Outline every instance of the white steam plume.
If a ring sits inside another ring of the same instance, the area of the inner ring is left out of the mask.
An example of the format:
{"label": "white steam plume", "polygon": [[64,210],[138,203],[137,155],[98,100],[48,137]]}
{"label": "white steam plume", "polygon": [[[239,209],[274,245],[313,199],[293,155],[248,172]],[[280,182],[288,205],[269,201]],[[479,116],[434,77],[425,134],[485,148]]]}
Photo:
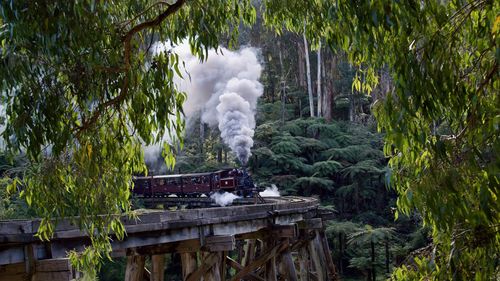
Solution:
{"label": "white steam plume", "polygon": [[201,120],[212,127],[218,126],[223,140],[231,149],[242,163],[246,164],[251,154],[250,150],[253,145],[253,139],[255,124],[255,112],[258,98],[263,94],[263,87],[259,80],[262,69],[257,57],[259,52],[255,49],[247,47],[234,52],[223,48],[216,50],[209,50],[207,60],[202,62],[196,57],[192,55],[188,44],[185,42],[177,46],[170,47],[165,43],[157,43],[153,49],[157,52],[172,50],[179,55],[179,59],[185,63],[185,72],[184,77],[175,77],[175,82],[179,90],[187,92],[187,99],[183,107],[187,119],[195,116],[199,111],[201,115]]}
{"label": "white steam plume", "polygon": [[271,187],[265,187],[267,188],[263,191],[258,193],[262,197],[280,197],[280,193],[276,185],[272,184]]}
{"label": "white steam plume", "polygon": [[215,203],[222,207],[224,207],[232,204],[234,200],[240,198],[240,197],[232,193],[224,192],[225,193],[214,192],[210,197]]}

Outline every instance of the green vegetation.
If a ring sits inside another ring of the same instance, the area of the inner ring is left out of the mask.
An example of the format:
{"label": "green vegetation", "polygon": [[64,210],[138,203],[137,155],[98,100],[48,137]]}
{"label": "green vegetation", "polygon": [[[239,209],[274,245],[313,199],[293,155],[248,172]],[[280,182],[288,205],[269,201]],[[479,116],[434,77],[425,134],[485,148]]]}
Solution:
{"label": "green vegetation", "polygon": [[[95,276],[103,258],[110,254],[109,232],[124,236],[123,226],[113,213],[130,213],[130,186],[132,174],[146,171],[141,145],[162,144],[167,165],[181,171],[209,170],[236,163],[214,128],[202,134],[196,130],[183,139],[182,104],[187,97],[172,84],[181,63],[176,53],[166,53],[153,57],[149,51],[155,41],[179,42],[187,38],[194,54],[203,59],[208,49],[222,45],[232,48],[247,43],[262,49],[264,95],[259,103],[253,151],[248,164],[260,185],[276,184],[283,193],[320,197],[324,205],[338,211],[338,219],[326,228],[340,272],[346,276],[362,276],[374,280],[396,268],[390,278],[397,280],[496,280],[500,278],[500,199],[500,141],[500,83],[498,78],[500,54],[500,2],[491,0],[452,1],[326,1],[276,0],[124,1],[1,1],[0,8],[0,94],[5,155],[1,160],[4,178],[0,183],[0,218],[42,216],[39,238],[50,239],[54,226],[51,219],[79,215],[78,225],[91,236],[92,245],[83,252],[70,255],[76,266]],[[305,57],[324,71],[303,68]],[[162,136],[169,135],[174,141],[162,143]],[[5,194],[20,191],[20,195],[11,198]]]}

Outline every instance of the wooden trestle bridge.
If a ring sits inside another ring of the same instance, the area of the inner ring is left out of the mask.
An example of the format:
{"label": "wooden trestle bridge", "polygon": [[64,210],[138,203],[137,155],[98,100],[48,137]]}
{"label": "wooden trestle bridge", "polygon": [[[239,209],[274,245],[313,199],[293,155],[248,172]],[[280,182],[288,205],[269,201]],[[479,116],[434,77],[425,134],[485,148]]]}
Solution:
{"label": "wooden trestle bridge", "polygon": [[[112,240],[113,257],[127,257],[125,281],[164,280],[165,262],[164,258],[166,253],[179,253],[181,257],[183,280],[194,281],[246,280],[259,281],[279,280],[302,281],[316,280],[320,281],[338,279],[328,246],[324,231],[324,221],[332,217],[331,213],[321,210],[317,199],[300,197],[267,198],[258,204],[170,211],[156,210],[149,210],[139,215],[137,220],[123,219],[127,234],[123,240]],[[75,226],[64,220],[57,225],[53,239],[48,242],[43,242],[34,237],[39,225],[39,220],[15,220],[13,221],[0,221],[0,281],[34,280],[39,281],[69,281],[79,275],[72,269],[67,258],[67,252],[74,249],[81,250],[90,243],[89,238]],[[145,268],[145,261],[147,257],[151,260],[151,268]]]}

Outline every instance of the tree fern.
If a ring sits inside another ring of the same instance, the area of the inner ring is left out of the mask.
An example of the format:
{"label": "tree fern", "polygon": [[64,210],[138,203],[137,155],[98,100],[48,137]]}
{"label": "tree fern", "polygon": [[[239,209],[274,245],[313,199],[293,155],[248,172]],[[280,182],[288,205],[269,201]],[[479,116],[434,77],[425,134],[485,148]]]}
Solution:
{"label": "tree fern", "polygon": [[322,157],[325,159],[331,159],[339,161],[342,160],[352,163],[355,163],[362,159],[363,159],[363,154],[365,150],[371,149],[371,147],[367,145],[353,145],[340,148],[333,148],[326,150],[322,152]]}
{"label": "tree fern", "polygon": [[357,163],[354,165],[349,166],[345,168],[341,171],[341,173],[344,178],[348,178],[352,180],[356,179],[357,178],[361,178],[369,174],[379,175],[385,173],[384,169],[377,168],[378,163],[374,160],[366,160]]}
{"label": "tree fern", "polygon": [[300,153],[301,149],[297,143],[297,140],[289,134],[285,132],[285,134],[275,137],[272,142],[271,148],[274,153],[287,154],[296,154]]}
{"label": "tree fern", "polygon": [[354,184],[345,185],[338,188],[335,192],[336,195],[339,196],[344,199],[352,197],[352,196],[358,187],[357,183],[352,183]]}
{"label": "tree fern", "polygon": [[341,133],[333,137],[333,138],[339,145],[344,146],[348,146],[353,145],[360,144],[362,139],[359,138],[355,136],[344,133]]}
{"label": "tree fern", "polygon": [[276,122],[271,122],[267,123],[264,123],[255,128],[254,139],[264,143],[266,142],[270,142],[274,136],[278,134]]}
{"label": "tree fern", "polygon": [[308,127],[307,128],[307,135],[310,137],[318,139],[320,138],[323,139],[327,138],[331,138],[338,134],[340,130],[339,130],[338,126],[334,123],[328,123],[330,124],[323,123],[317,122],[319,123],[312,124]]}
{"label": "tree fern", "polygon": [[295,137],[296,141],[300,148],[301,152],[301,154],[305,157],[312,163],[316,160],[318,155],[324,150],[328,148],[328,146],[320,141],[313,138],[299,137]]}
{"label": "tree fern", "polygon": [[395,229],[386,227],[374,228],[369,225],[365,225],[364,229],[358,231],[353,233],[348,236],[348,244],[364,244],[372,242],[377,243],[384,241],[388,239],[392,239],[395,235]]}
{"label": "tree fern", "polygon": [[283,128],[284,131],[289,131],[292,135],[297,136],[301,136],[306,137],[307,135],[307,128],[312,125],[318,122],[318,120],[316,119],[308,118],[310,119],[306,119],[300,118],[302,119],[297,119],[287,122]]}
{"label": "tree fern", "polygon": [[293,122],[287,122],[282,128],[282,130],[289,133],[294,136],[300,136],[304,135],[304,129],[300,126],[297,124]]}
{"label": "tree fern", "polygon": [[314,190],[317,193],[322,193],[325,191],[329,191],[333,189],[333,181],[328,179],[317,177],[302,177],[297,179],[294,185],[295,188],[298,192],[303,194],[307,196],[311,194]]}
{"label": "tree fern", "polygon": [[305,168],[304,165],[303,161],[305,161],[305,159],[291,155],[285,154],[276,154],[272,157],[272,162],[273,160],[274,164],[279,171],[283,173],[287,173],[291,172],[302,173]]}
{"label": "tree fern", "polygon": [[328,160],[330,161],[323,161],[314,163],[312,169],[314,174],[315,174],[321,177],[330,177],[335,173],[341,169],[343,167],[341,163],[338,162],[333,160]]}
{"label": "tree fern", "polygon": [[351,221],[332,221],[327,224],[326,230],[326,234],[329,235],[335,235],[340,233],[344,234],[348,234],[352,233],[357,232],[361,229],[360,225]]}

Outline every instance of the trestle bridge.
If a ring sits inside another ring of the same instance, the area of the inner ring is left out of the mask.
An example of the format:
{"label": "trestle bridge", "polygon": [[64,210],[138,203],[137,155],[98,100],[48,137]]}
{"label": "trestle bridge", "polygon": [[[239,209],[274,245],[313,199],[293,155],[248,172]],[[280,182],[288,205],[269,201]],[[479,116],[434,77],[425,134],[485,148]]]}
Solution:
{"label": "trestle bridge", "polygon": [[[236,206],[173,210],[146,210],[135,220],[122,218],[127,234],[123,240],[112,240],[112,257],[127,257],[125,281],[163,281],[165,274],[165,253],[179,253],[181,258],[183,280],[192,281],[202,280],[207,281],[237,280],[268,281],[280,280],[301,281],[318,280],[318,281],[338,279],[324,232],[324,224],[333,214],[320,208],[318,200],[311,198],[286,196],[288,197],[265,198],[262,202],[250,199],[238,200]],[[73,270],[67,258],[67,252],[71,250],[81,250],[90,243],[89,238],[75,226],[65,220],[58,224],[53,237],[49,242],[43,242],[34,237],[39,225],[40,220],[14,220],[12,221],[0,221],[0,281],[32,280],[37,281],[68,281],[78,277],[78,273]],[[167,199],[160,202],[156,198],[154,204],[172,205],[173,199]],[[210,199],[193,199],[201,206]],[[151,267],[145,268],[145,263],[147,256],[151,261]]]}

